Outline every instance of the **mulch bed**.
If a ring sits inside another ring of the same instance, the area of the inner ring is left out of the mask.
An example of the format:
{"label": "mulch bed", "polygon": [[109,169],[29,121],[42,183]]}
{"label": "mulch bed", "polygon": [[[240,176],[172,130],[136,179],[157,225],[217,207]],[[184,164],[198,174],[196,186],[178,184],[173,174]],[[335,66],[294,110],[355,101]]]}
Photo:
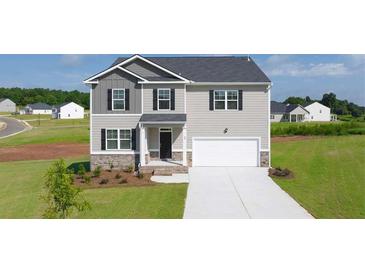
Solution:
{"label": "mulch bed", "polygon": [[54,143],[52,144],[34,144],[24,145],[13,147],[6,147],[0,148],[0,162],[16,161],[29,160],[39,160],[48,159],[63,158],[84,155],[88,155],[90,150],[89,144],[65,143]]}
{"label": "mulch bed", "polygon": [[[141,179],[135,176],[134,172],[129,173],[129,172],[122,171],[118,170],[108,171],[103,170],[99,177],[92,177],[93,173],[91,172],[86,172],[86,176],[90,176],[91,178],[90,184],[85,183],[84,179],[77,175],[75,175],[74,184],[79,187],[86,188],[96,188],[117,187],[143,186],[153,186],[157,184],[150,180],[152,174],[144,174],[143,178]],[[108,181],[105,184],[101,183],[103,179]],[[117,174],[121,176],[121,178],[116,178]],[[122,180],[126,180],[126,182]]]}
{"label": "mulch bed", "polygon": [[287,169],[275,168],[270,168],[269,171],[269,175],[270,177],[286,179],[293,179],[294,177],[294,176],[293,172]]}
{"label": "mulch bed", "polygon": [[271,137],[271,142],[274,143],[279,143],[284,142],[295,141],[308,140],[316,138],[322,138],[319,136],[308,136],[296,135],[294,136],[279,136]]}

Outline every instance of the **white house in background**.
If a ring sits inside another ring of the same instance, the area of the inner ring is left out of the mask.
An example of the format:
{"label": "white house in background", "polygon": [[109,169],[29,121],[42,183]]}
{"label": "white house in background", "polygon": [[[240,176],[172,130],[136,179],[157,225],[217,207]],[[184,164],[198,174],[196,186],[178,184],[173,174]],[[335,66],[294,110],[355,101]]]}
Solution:
{"label": "white house in background", "polygon": [[21,115],[22,113],[27,114],[52,114],[52,107],[49,105],[45,103],[37,103],[33,104],[30,104],[26,105],[24,109],[21,111]]}
{"label": "white house in background", "polygon": [[68,102],[55,106],[52,110],[52,118],[57,119],[83,119],[84,117],[84,108],[81,106],[73,102]]}
{"label": "white house in background", "polygon": [[306,121],[324,121],[322,122],[328,121],[332,121],[330,110],[330,108],[321,104],[318,102],[312,102],[314,103],[309,103],[303,107],[310,113],[306,115]]}
{"label": "white house in background", "polygon": [[16,110],[16,104],[14,102],[7,98],[0,98],[0,112],[15,112]]}

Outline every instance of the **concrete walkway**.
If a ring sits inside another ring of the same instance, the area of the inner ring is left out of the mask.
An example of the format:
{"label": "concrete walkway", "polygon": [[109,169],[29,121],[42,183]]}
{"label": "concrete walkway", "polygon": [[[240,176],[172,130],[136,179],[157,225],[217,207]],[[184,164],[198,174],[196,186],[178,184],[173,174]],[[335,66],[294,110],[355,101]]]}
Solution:
{"label": "concrete walkway", "polygon": [[184,218],[197,218],[202,219],[206,218],[219,219],[252,218],[285,219],[294,218],[292,219],[313,218],[310,214],[276,184],[267,174],[267,168],[245,167],[194,167],[189,170],[189,187],[185,207]]}
{"label": "concrete walkway", "polygon": [[0,117],[0,121],[6,123],[6,128],[1,130],[0,133],[0,138],[4,138],[7,137],[12,136],[21,132],[28,129],[29,127],[24,123],[15,119],[2,116]]}

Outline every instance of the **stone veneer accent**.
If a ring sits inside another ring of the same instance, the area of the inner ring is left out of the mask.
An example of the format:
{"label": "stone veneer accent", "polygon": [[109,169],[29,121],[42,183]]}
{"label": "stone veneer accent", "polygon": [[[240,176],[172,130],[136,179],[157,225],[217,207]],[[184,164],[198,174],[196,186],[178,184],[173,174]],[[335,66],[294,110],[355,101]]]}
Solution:
{"label": "stone veneer accent", "polygon": [[97,166],[101,166],[102,169],[109,169],[109,164],[111,161],[116,169],[120,169],[125,168],[132,164],[132,165],[137,166],[139,162],[139,155],[137,154],[115,154],[117,155],[109,154],[105,154],[101,155],[91,155],[90,163],[90,167],[93,171]]}
{"label": "stone veneer accent", "polygon": [[260,151],[260,166],[263,167],[269,167],[269,165],[270,153],[267,151]]}

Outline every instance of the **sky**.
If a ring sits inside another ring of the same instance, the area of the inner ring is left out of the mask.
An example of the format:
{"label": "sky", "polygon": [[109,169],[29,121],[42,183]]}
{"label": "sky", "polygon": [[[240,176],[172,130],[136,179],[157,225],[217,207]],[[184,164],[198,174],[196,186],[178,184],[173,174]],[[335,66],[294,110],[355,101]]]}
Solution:
{"label": "sky", "polygon": [[[270,79],[274,83],[271,92],[272,100],[282,101],[291,96],[309,96],[313,99],[321,99],[323,94],[327,92],[334,92],[338,99],[344,99],[365,106],[365,55],[258,55],[250,55]],[[118,56],[130,56],[121,54],[114,55],[69,55],[0,55],[0,87],[17,87],[30,88],[37,87],[67,90],[78,90],[88,92],[89,88],[82,83],[84,79],[110,66]],[[153,55],[143,55],[148,57]],[[248,54],[240,54],[246,56]]]}

